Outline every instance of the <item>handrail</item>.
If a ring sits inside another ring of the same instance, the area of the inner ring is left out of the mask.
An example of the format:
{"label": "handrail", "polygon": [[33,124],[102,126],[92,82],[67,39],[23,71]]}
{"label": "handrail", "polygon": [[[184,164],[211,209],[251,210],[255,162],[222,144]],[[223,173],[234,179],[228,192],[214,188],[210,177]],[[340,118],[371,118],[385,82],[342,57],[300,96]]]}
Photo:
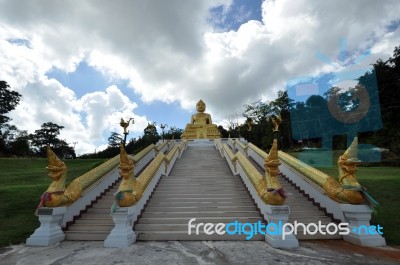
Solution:
{"label": "handrail", "polygon": [[[157,147],[153,144],[151,144],[145,148],[135,155],[134,156],[130,155],[129,157],[132,161],[136,163],[142,159],[144,157],[150,152],[156,148]],[[118,156],[119,158],[119,155]]]}
{"label": "handrail", "polygon": [[[121,145],[120,162],[120,174],[122,177],[122,181],[115,196],[116,201],[112,207],[112,212],[116,209],[117,205],[121,207],[129,207],[134,205],[140,201],[148,186],[156,176],[159,178],[160,174],[168,174],[168,168],[171,162],[175,160],[178,153],[184,150],[187,141],[184,141],[179,144],[174,146],[166,155],[160,151],[152,161],[142,172],[137,178],[134,178],[132,173],[134,166],[129,160],[123,147]],[[164,173],[160,171],[164,165],[165,169]]]}
{"label": "handrail", "polygon": [[227,144],[222,144],[222,147],[228,157],[232,163],[235,163],[237,159],[237,157],[229,147]]}
{"label": "handrail", "polygon": [[247,148],[248,147],[244,144],[238,139],[236,139],[236,143],[245,151]]}
{"label": "handrail", "polygon": [[265,194],[265,190],[261,190],[264,189],[265,182],[263,177],[260,173],[251,163],[240,151],[236,155],[237,160],[240,165],[251,182],[258,193],[260,195],[264,192]]}
{"label": "handrail", "polygon": [[293,168],[317,184],[321,187],[323,187],[326,181],[329,177],[328,175],[312,167],[301,161],[286,153],[282,151],[278,152],[280,159]]}
{"label": "handrail", "polygon": [[137,178],[136,180],[139,184],[141,187],[144,192],[153,177],[163,163],[165,158],[165,156],[163,153],[159,153],[153,160],[142,172]]}
{"label": "handrail", "polygon": [[[91,177],[86,180],[87,183],[87,187],[82,187],[82,192],[81,197],[87,193],[100,182],[109,175],[116,166],[118,166],[119,162],[119,155],[116,155],[116,156],[108,160],[102,164],[88,172],[77,178],[82,178],[82,179],[86,178],[85,174]],[[145,148],[135,155],[133,156],[129,156],[129,157],[135,164],[137,163],[155,148],[155,144],[151,144]],[[104,165],[104,169],[102,170],[98,169],[103,165]],[[109,167],[108,164],[109,164],[111,165]]]}
{"label": "handrail", "polygon": [[258,147],[251,143],[250,142],[247,146],[253,151],[265,160],[266,159],[268,158],[268,154],[264,151]]}

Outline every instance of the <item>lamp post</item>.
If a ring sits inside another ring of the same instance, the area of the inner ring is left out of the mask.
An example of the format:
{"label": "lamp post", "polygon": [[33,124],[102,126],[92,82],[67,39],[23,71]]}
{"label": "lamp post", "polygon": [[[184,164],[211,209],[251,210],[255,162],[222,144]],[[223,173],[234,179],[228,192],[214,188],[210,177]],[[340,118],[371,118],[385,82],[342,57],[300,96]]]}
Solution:
{"label": "lamp post", "polygon": [[131,118],[127,121],[124,121],[123,118],[121,118],[120,125],[124,130],[123,134],[124,134],[123,146],[125,147],[126,143],[126,139],[128,134],[129,134],[129,131],[127,129],[131,120],[132,120],[132,124],[134,124],[134,120],[135,119]]}
{"label": "lamp post", "polygon": [[160,128],[162,129],[162,140],[164,143],[164,129],[168,127],[168,125],[166,124],[160,124]]}
{"label": "lamp post", "polygon": [[172,140],[174,140],[175,127],[171,127],[171,130],[170,128],[172,136]]}

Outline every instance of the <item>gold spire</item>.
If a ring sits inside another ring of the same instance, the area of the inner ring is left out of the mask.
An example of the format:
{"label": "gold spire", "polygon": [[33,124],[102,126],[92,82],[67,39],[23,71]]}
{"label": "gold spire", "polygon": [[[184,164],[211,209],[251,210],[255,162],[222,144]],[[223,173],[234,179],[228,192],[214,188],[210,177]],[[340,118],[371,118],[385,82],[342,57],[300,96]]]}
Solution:
{"label": "gold spire", "polygon": [[273,142],[272,146],[270,150],[269,154],[264,163],[266,171],[276,170],[273,172],[279,172],[278,168],[277,167],[281,164],[278,158],[278,154],[277,139],[274,139]]}
{"label": "gold spire", "polygon": [[55,170],[56,168],[60,170],[64,169],[66,166],[64,162],[62,162],[52,150],[48,144],[47,149],[48,166],[47,169],[51,170]]}
{"label": "gold spire", "polygon": [[358,158],[357,156],[358,152],[358,137],[354,137],[354,139],[350,146],[348,148],[343,155],[343,158],[347,160],[349,162],[361,162]]}
{"label": "gold spire", "polygon": [[132,160],[130,160],[127,154],[123,145],[122,143],[120,146],[120,174],[124,179],[128,179],[132,177],[130,176],[133,176],[133,172],[134,164]]}

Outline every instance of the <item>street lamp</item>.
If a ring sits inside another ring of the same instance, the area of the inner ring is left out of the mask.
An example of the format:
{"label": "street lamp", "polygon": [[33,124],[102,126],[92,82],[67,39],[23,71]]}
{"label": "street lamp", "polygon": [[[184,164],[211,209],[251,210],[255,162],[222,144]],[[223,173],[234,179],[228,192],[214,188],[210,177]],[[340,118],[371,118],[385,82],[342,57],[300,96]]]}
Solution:
{"label": "street lamp", "polygon": [[125,122],[122,117],[120,123],[121,128],[122,126],[124,130],[124,133],[123,131],[124,137],[123,146],[125,146],[126,142],[127,134],[128,136],[129,132],[127,129],[131,120],[132,120],[132,124],[134,124],[134,118],[130,118],[129,120]]}
{"label": "street lamp", "polygon": [[161,124],[160,127],[162,130],[162,140],[164,143],[164,129],[168,127],[168,125],[166,124]]}

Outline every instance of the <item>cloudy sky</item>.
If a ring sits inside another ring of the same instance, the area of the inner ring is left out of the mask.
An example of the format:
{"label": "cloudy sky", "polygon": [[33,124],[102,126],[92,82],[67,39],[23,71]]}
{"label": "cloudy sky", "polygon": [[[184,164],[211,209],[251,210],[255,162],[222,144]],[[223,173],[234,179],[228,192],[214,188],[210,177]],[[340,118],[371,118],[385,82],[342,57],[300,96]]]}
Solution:
{"label": "cloudy sky", "polygon": [[61,137],[71,143],[77,141],[76,152],[80,154],[104,148],[111,131],[122,132],[119,123],[120,118],[135,118],[135,124],[131,126],[128,138],[140,135],[148,122],[164,123],[183,128],[195,110],[195,103],[201,98],[207,103],[207,112],[212,114],[214,121],[222,125],[229,116],[242,113],[242,105],[261,99],[274,99],[277,91],[285,89],[286,81],[301,76],[317,76],[352,64],[340,59],[344,39],[346,44],[345,52],[349,60],[368,54],[362,62],[364,68],[379,58],[386,59],[392,55],[394,47],[400,45],[400,5],[398,0],[334,0],[330,1],[310,0],[278,0],[274,1],[248,0],[113,0],[63,0],[0,0],[0,79],[8,82],[12,88],[23,95],[23,101],[9,114],[17,128],[32,132],[45,122],[51,121],[65,127]]}

